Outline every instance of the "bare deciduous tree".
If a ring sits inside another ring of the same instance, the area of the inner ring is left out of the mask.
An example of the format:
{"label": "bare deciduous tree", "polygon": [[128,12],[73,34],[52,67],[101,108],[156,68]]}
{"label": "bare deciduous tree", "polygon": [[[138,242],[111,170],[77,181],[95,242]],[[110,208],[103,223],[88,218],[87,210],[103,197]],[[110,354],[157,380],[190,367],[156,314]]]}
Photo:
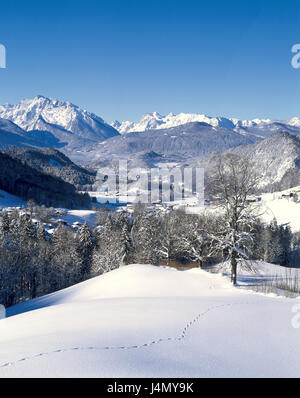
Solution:
{"label": "bare deciduous tree", "polygon": [[258,215],[257,208],[250,200],[250,195],[254,193],[259,182],[259,178],[250,162],[246,159],[231,153],[224,155],[220,155],[215,168],[209,179],[209,184],[208,188],[212,201],[217,207],[220,213],[218,231],[211,237],[214,239],[216,247],[229,257],[231,264],[231,282],[236,285],[238,259],[243,259],[247,258],[247,248],[252,239],[252,230],[254,222]]}

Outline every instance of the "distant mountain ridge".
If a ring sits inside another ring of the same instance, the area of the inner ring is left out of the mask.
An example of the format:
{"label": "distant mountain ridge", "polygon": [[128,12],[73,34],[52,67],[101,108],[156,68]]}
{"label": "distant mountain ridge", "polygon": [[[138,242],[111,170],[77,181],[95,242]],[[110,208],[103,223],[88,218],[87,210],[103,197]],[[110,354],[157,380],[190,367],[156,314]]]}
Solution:
{"label": "distant mountain ridge", "polygon": [[204,122],[216,128],[224,128],[244,134],[256,135],[260,137],[264,137],[270,134],[284,129],[292,133],[296,133],[300,131],[300,118],[295,117],[289,120],[285,121],[266,119],[243,120],[235,118],[217,117],[208,116],[204,114],[190,113],[181,113],[177,114],[170,113],[164,117],[157,112],[145,114],[138,123],[127,121],[122,122],[116,121],[111,125],[122,134],[125,134],[131,132],[137,132],[153,130],[171,128],[194,122]]}
{"label": "distant mountain ridge", "polygon": [[138,156],[139,153],[152,152],[169,157],[176,157],[180,160],[195,157],[203,157],[215,152],[222,152],[230,148],[256,142],[260,138],[250,135],[244,135],[225,128],[220,127],[216,128],[204,122],[194,122],[172,128],[162,129],[158,129],[142,132],[135,132],[116,137],[111,138],[99,144],[94,151],[95,159],[92,158],[93,153],[89,154],[96,165],[97,157],[103,158],[122,157],[129,158]]}

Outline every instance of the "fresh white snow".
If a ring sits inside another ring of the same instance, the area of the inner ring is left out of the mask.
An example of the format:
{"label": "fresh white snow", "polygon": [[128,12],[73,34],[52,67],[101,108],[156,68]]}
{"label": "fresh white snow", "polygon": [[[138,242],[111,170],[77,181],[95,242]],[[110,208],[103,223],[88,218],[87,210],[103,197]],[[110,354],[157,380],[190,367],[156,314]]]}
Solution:
{"label": "fresh white snow", "polygon": [[[6,119],[11,120],[20,127],[28,131],[36,128],[36,124],[40,117],[41,117],[48,123],[61,126],[67,130],[72,131],[72,125],[80,113],[81,119],[88,120],[94,115],[84,110],[82,110],[77,106],[69,102],[65,102],[47,98],[43,96],[38,96],[33,99],[24,99],[18,104],[14,105],[6,104],[0,107],[0,117]],[[97,117],[100,122],[104,123],[103,119]]]}
{"label": "fresh white snow", "polygon": [[[257,196],[257,198],[261,198],[261,200],[254,203],[253,204],[256,213],[262,221],[269,223],[275,219],[279,225],[283,225],[285,226],[289,225],[293,233],[300,232],[300,186],[283,191],[271,193],[265,193]],[[208,214],[216,214],[222,211],[213,205],[207,206],[196,206],[185,208],[188,213],[200,214],[205,211]],[[299,199],[296,202],[293,197],[288,197],[290,192],[298,192]],[[190,204],[192,204],[191,200]]]}
{"label": "fresh white snow", "polygon": [[[14,105],[6,104],[0,107],[0,118],[6,119],[11,121],[26,131],[38,130],[47,131],[51,133],[62,142],[70,144],[76,142],[75,146],[72,150],[77,150],[78,146],[83,149],[88,140],[99,142],[108,138],[119,134],[100,117],[83,109],[69,102],[60,101],[42,96],[38,96],[32,99],[23,100],[19,103]],[[71,131],[73,134],[66,133]]]}
{"label": "fresh white snow", "polygon": [[216,117],[212,117],[204,114],[196,113],[181,113],[177,114],[171,113],[165,116],[160,115],[157,111],[152,113],[148,113],[143,116],[139,122],[125,121],[121,123],[118,121],[113,122],[112,126],[122,134],[125,134],[131,132],[139,132],[154,129],[160,129],[171,128],[193,122],[199,122],[206,123],[214,127],[221,127],[235,130],[244,133],[248,129],[255,131],[259,136],[261,131],[263,136],[268,129],[270,133],[274,128],[274,124],[279,123],[283,123],[289,126],[296,127],[300,127],[300,119],[296,117],[286,121],[282,121],[266,119],[241,120],[236,118]]}
{"label": "fresh white snow", "polygon": [[0,377],[154,377],[300,377],[299,346],[300,330],[292,326],[292,319],[297,315],[291,311],[300,300],[262,295],[231,286],[227,278],[198,269],[179,271],[170,268],[147,265],[130,265],[63,290],[16,306],[8,309],[8,315],[18,314],[0,321],[1,338],[0,343]]}
{"label": "fresh white snow", "polygon": [[95,220],[96,211],[92,210],[68,210],[66,214],[61,216],[60,218],[64,221],[70,225],[75,223],[77,222],[82,223],[87,222],[90,226],[95,227],[96,225],[96,218]]}
{"label": "fresh white snow", "polygon": [[[275,218],[279,225],[290,225],[292,232],[300,232],[300,187],[295,187],[285,191],[270,193],[265,194],[261,195],[262,199],[261,204],[261,217],[264,221],[269,223]],[[284,198],[283,195],[287,195],[291,192],[298,192],[299,197],[298,201],[295,202],[293,197],[290,198],[286,196]]]}

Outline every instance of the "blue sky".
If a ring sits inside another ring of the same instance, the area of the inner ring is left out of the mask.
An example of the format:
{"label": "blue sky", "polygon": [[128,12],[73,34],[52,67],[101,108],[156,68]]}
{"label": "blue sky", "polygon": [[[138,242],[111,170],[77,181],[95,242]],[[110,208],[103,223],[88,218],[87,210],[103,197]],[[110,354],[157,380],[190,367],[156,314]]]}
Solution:
{"label": "blue sky", "polygon": [[291,45],[300,42],[300,2],[293,0],[283,1],[251,0],[236,1],[166,0],[88,0],[82,1],[54,0],[50,2],[9,0],[1,3],[0,22],[0,42],[7,47],[7,69],[0,69],[0,103],[14,103],[23,98],[31,98],[38,94],[64,100],[68,100],[102,116],[106,120],[139,120],[143,113],[157,111],[162,114],[185,112],[193,112],[242,118],[266,117],[284,119],[300,115],[300,69],[296,70],[291,67]]}

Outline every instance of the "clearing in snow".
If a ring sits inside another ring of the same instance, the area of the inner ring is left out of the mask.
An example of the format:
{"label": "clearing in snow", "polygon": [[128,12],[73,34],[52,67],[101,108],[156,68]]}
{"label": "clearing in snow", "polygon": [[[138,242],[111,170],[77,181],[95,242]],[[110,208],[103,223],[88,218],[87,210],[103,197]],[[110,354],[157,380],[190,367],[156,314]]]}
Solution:
{"label": "clearing in snow", "polygon": [[293,311],[300,300],[260,294],[233,287],[226,277],[197,269],[178,271],[172,268],[147,265],[130,265],[49,295],[8,308],[8,318],[0,321],[1,338],[0,345],[0,377],[300,377],[300,331],[292,320],[297,314]]}

